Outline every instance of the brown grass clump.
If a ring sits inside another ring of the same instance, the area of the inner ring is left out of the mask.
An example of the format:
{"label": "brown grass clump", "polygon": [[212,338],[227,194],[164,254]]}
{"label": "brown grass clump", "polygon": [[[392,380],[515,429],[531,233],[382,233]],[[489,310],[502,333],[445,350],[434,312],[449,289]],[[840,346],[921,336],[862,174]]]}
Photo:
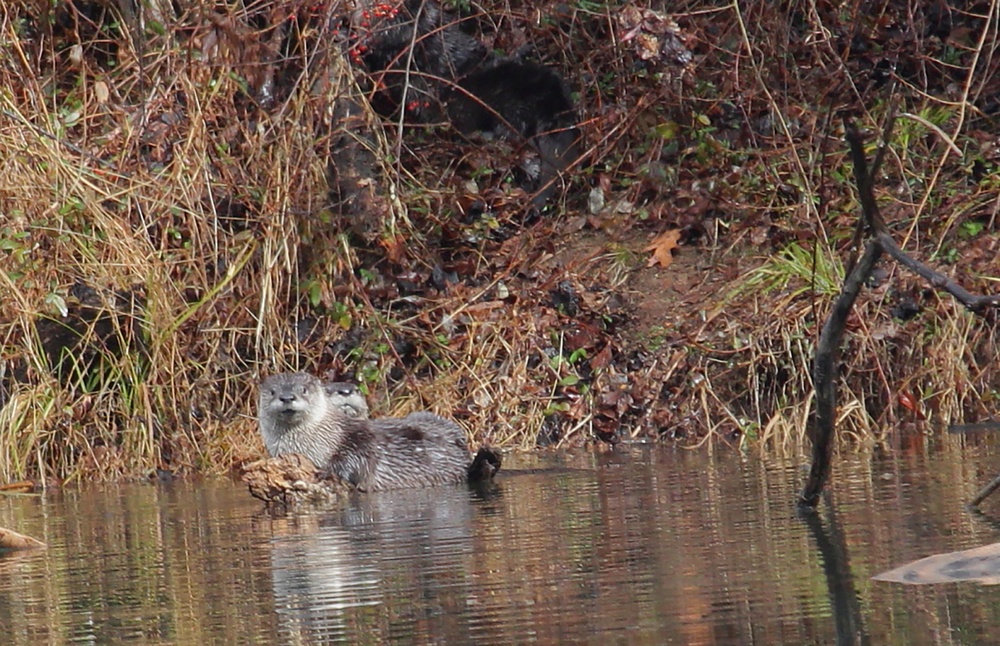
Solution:
{"label": "brown grass clump", "polygon": [[138,474],[157,468],[218,470],[255,453],[253,428],[246,420],[260,361],[272,371],[297,360],[298,340],[286,317],[299,306],[300,243],[311,233],[298,225],[299,215],[321,210],[313,187],[324,185],[325,158],[315,135],[319,101],[302,82],[290,88],[283,109],[272,114],[249,109],[243,88],[262,46],[247,24],[247,12],[190,9],[161,35],[146,30],[138,51],[109,5],[77,2],[58,5],[48,14],[27,3],[5,6],[2,24],[4,41],[13,44],[3,70],[5,87],[14,88],[0,99],[5,125],[0,134],[4,162],[3,227],[5,280],[14,299],[4,319],[8,403],[4,410],[5,477],[30,472],[57,476]]}
{"label": "brown grass clump", "polygon": [[[366,109],[371,85],[346,59],[335,33],[348,11],[343,2],[151,2],[137,16],[111,2],[76,0],[58,4],[9,2],[0,9],[0,291],[0,480],[34,476],[66,478],[139,476],[156,470],[222,472],[261,455],[252,415],[259,376],[291,368],[356,378],[369,389],[378,415],[428,408],[460,420],[478,441],[518,447],[665,437],[795,446],[809,417],[809,365],[816,329],[839,282],[857,211],[834,110],[850,109],[875,127],[892,100],[903,113],[880,186],[884,215],[910,251],[953,267],[971,289],[997,290],[996,74],[996,21],[951,9],[946,16],[908,1],[828,5],[681,2],[666,17],[653,3],[455,3],[477,37],[494,49],[528,54],[563,73],[578,100],[586,153],[540,218],[518,181],[521,148],[512,142],[466,141],[442,124],[403,127]],[[994,323],[972,318],[913,279],[891,269],[858,306],[845,375],[844,426],[857,436],[879,436],[901,419],[948,421],[989,414],[999,391]],[[679,229],[681,248],[670,268],[646,268],[644,248],[665,229]]]}

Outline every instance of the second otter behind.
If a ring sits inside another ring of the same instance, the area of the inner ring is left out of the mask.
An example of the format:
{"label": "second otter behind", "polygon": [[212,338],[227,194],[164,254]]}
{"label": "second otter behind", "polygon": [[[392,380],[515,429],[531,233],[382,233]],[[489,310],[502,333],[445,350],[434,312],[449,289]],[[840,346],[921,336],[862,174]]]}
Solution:
{"label": "second otter behind", "polygon": [[350,417],[365,419],[369,417],[369,407],[364,396],[356,385],[346,382],[324,382],[324,389],[330,404],[339,408]]}
{"label": "second otter behind", "polygon": [[364,491],[427,486],[489,479],[500,467],[499,454],[484,447],[471,462],[464,431],[455,423],[428,412],[413,413],[403,418],[362,419],[351,414],[360,410],[352,393],[342,392],[307,373],[277,374],[265,380],[260,387],[259,416],[260,429],[268,452],[273,456],[294,453],[303,454],[317,465],[322,477],[332,477],[351,484]]}

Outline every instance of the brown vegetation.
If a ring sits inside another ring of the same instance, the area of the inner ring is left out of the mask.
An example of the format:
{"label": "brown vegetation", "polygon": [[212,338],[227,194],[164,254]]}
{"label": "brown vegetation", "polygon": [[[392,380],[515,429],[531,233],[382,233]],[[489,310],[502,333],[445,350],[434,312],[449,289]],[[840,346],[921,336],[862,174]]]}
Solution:
{"label": "brown vegetation", "polygon": [[[401,128],[365,109],[345,115],[344,97],[365,108],[364,85],[334,35],[346,11],[340,2],[151,2],[136,16],[127,2],[18,2],[0,7],[0,275],[0,477],[110,477],[169,471],[221,471],[261,455],[251,408],[259,376],[290,367],[357,378],[372,391],[377,415],[427,407],[461,421],[479,443],[526,447],[638,438],[754,442],[777,448],[793,445],[806,427],[812,388],[808,369],[818,325],[840,286],[857,211],[838,111],[874,128],[892,104],[900,115],[877,188],[886,224],[905,248],[980,294],[997,292],[999,81],[997,2],[673,3],[669,20],[660,3],[456,3],[483,42],[506,53],[521,51],[561,72],[577,98],[586,153],[540,215],[518,183],[521,152],[516,143],[468,141],[442,124]],[[840,422],[850,431],[885,438],[903,421],[979,419],[994,411],[1000,391],[995,323],[974,317],[888,264],[850,318]],[[363,130],[350,159],[343,160],[344,142]],[[680,242],[667,268],[661,240]]]}

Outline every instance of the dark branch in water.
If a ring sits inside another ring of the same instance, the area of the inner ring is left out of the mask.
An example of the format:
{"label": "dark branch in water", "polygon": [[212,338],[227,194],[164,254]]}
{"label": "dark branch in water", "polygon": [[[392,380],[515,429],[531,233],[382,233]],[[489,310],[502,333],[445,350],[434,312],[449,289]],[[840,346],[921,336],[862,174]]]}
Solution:
{"label": "dark branch in water", "polygon": [[[813,435],[813,460],[806,484],[800,496],[799,506],[815,508],[829,475],[836,418],[836,384],[838,376],[837,358],[847,319],[861,288],[870,277],[875,264],[882,253],[882,247],[875,241],[870,239],[860,260],[852,268],[822,330],[817,346],[813,368],[813,378],[816,394],[815,429]],[[884,225],[878,212],[872,189],[872,174],[868,172],[862,137],[852,122],[845,118],[846,138],[849,143],[862,211],[862,220],[858,226],[859,231],[884,229]]]}
{"label": "dark branch in water", "polygon": [[1000,488],[1000,475],[998,475],[987,485],[980,490],[974,498],[970,501],[969,505],[972,507],[977,507],[982,502],[998,488]]}
{"label": "dark branch in water", "polygon": [[[855,238],[855,246],[859,248],[864,232],[869,236],[864,253],[856,263],[851,259],[849,273],[818,339],[813,368],[813,378],[816,394],[815,428],[813,434],[813,459],[809,475],[799,499],[799,507],[816,508],[830,472],[836,417],[836,387],[839,374],[837,361],[847,319],[861,288],[869,279],[876,262],[885,253],[929,282],[932,287],[945,291],[974,313],[982,314],[989,308],[1000,307],[1000,296],[981,296],[970,293],[945,275],[914,259],[902,251],[890,235],[878,209],[873,190],[874,179],[894,123],[894,112],[887,120],[882,144],[869,172],[863,138],[852,121],[845,117],[846,139],[849,145],[862,212]],[[976,506],[1000,485],[999,477],[978,494],[971,504]]]}
{"label": "dark branch in water", "polygon": [[881,247],[873,241],[868,243],[864,254],[845,281],[844,285],[822,330],[816,351],[813,369],[813,377],[816,393],[816,427],[813,437],[813,459],[807,483],[800,497],[800,505],[815,507],[829,474],[836,417],[836,381],[839,374],[836,362],[847,319],[861,288],[870,276],[875,264],[882,253]]}

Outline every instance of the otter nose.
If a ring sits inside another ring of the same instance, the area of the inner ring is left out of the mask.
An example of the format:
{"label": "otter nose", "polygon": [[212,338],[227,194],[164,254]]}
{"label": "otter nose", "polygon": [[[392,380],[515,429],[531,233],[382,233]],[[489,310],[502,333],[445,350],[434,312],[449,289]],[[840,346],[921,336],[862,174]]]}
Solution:
{"label": "otter nose", "polygon": [[279,400],[284,404],[290,404],[296,400],[296,396],[293,394],[284,394],[279,396]]}

